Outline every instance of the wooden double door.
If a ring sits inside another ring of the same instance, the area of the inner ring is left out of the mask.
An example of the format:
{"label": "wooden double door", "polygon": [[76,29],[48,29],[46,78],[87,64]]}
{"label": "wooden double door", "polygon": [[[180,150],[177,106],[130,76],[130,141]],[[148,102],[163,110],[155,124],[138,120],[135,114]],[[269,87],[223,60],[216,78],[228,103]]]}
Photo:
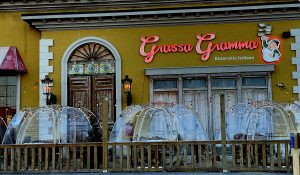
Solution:
{"label": "wooden double door", "polygon": [[[114,75],[99,75],[95,76],[68,76],[68,105],[75,107],[83,107],[88,109],[92,111],[96,115],[100,122],[102,121],[102,110],[105,106],[108,112],[108,122],[112,124],[115,119],[115,92]],[[107,101],[107,106],[102,105],[102,101],[103,99]]]}

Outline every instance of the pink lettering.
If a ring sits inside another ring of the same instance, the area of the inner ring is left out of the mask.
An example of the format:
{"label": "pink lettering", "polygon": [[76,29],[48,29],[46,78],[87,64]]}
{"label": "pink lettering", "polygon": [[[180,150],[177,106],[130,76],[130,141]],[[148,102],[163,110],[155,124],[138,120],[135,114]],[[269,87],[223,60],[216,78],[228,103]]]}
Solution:
{"label": "pink lettering", "polygon": [[[141,38],[142,43],[140,47],[140,54],[145,57],[145,61],[146,63],[150,63],[158,52],[162,53],[179,52],[183,52],[187,53],[192,51],[193,49],[192,45],[190,44],[175,44],[171,45],[167,44],[163,45],[157,45],[153,43],[157,42],[159,39],[159,37],[154,35],[146,38],[147,37],[143,36]],[[149,52],[147,52],[146,53],[145,48],[147,44],[153,44]]]}
{"label": "pink lettering", "polygon": [[220,50],[223,51],[228,50],[227,44],[229,44],[225,42],[221,42],[220,45]]}
{"label": "pink lettering", "polygon": [[246,48],[248,49],[248,41],[242,42],[243,41],[239,41],[239,48],[240,50]]}
{"label": "pink lettering", "polygon": [[201,55],[201,59],[204,61],[208,60],[208,59],[210,55],[213,51],[213,47],[212,49],[213,43],[211,42],[209,42],[207,47],[206,50],[202,50],[201,47],[202,41],[209,41],[215,38],[215,34],[206,34],[202,36],[200,35],[202,34],[198,34],[197,37],[198,41],[196,47],[196,51]]}
{"label": "pink lettering", "polygon": [[234,49],[238,49],[238,43],[236,42],[228,42],[228,48],[229,50]]}
{"label": "pink lettering", "polygon": [[172,52],[177,52],[177,44],[173,44],[175,45],[172,45]]}
{"label": "pink lettering", "polygon": [[[216,50],[218,51],[235,50],[249,49],[252,50],[258,48],[259,43],[255,40],[245,41],[239,41],[214,43],[212,40],[216,37],[216,35],[212,33],[208,33],[210,34],[198,34],[197,37],[198,41],[195,48],[196,48],[196,52],[201,55],[200,56],[201,60],[205,61],[208,60],[212,52]],[[148,63],[152,62],[152,61],[154,57],[158,52],[163,53],[169,53],[182,52],[187,53],[192,51],[194,47],[190,44],[170,44],[158,45],[154,44],[158,41],[159,41],[159,37],[155,35],[147,37],[143,36],[141,38],[142,43],[140,47],[140,54],[145,57],[145,62]],[[152,44],[150,51],[147,52],[145,51],[147,44]],[[203,46],[203,43],[207,41],[208,42],[206,46]]]}
{"label": "pink lettering", "polygon": [[190,44],[185,44],[184,47],[184,52],[187,52],[185,53],[190,52],[191,52],[193,48]]}
{"label": "pink lettering", "polygon": [[140,47],[140,54],[143,56],[145,56],[145,61],[146,63],[150,63],[153,59],[154,55],[159,51],[154,49],[156,49],[156,44],[152,45],[151,50],[147,53],[145,52],[145,48],[146,44],[150,43],[154,43],[158,41],[159,39],[159,37],[157,36],[150,36],[147,38],[144,37],[146,36],[142,36],[141,39],[142,43]]}
{"label": "pink lettering", "polygon": [[258,42],[253,40],[251,40],[249,44],[249,48],[252,50],[257,48],[258,46]]}
{"label": "pink lettering", "polygon": [[179,52],[183,52],[184,48],[183,50],[183,45],[182,44],[178,44],[178,50]]}

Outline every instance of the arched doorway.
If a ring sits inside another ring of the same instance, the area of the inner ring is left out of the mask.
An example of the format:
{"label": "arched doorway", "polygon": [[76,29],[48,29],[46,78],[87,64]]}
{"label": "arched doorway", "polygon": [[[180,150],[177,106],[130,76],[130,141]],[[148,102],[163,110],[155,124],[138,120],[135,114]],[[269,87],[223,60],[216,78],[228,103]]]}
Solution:
{"label": "arched doorway", "polygon": [[84,107],[90,109],[102,121],[101,112],[103,107],[101,101],[106,98],[108,106],[108,122],[113,124],[116,115],[117,117],[121,110],[121,71],[120,56],[114,47],[108,42],[102,39],[94,37],[88,37],[79,40],[72,44],[66,51],[63,57],[62,62],[62,105],[67,105],[77,107]]}

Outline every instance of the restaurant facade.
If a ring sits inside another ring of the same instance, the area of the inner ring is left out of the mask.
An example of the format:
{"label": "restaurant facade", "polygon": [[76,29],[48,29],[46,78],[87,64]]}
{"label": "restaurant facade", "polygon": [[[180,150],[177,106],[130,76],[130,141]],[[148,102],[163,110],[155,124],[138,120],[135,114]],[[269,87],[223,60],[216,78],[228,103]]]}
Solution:
{"label": "restaurant facade", "polygon": [[[126,75],[133,80],[131,91],[133,104],[184,104],[195,110],[204,122],[206,133],[213,133],[209,139],[218,139],[220,131],[220,95],[225,94],[225,107],[228,111],[235,103],[253,103],[265,100],[283,103],[292,103],[299,100],[300,86],[300,21],[300,3],[296,1],[220,1],[208,2],[190,1],[185,3],[177,1],[160,3],[141,1],[137,8],[131,1],[101,3],[94,1],[89,2],[81,1],[51,2],[29,1],[19,2],[1,2],[0,7],[0,18],[1,30],[0,39],[1,99],[1,116],[7,120],[17,111],[26,107],[42,106],[46,104],[46,97],[43,93],[41,80],[47,75],[52,78],[51,93],[57,97],[57,104],[88,108],[101,118],[102,102],[103,98],[108,101],[109,111],[108,122],[112,125],[117,117],[126,106],[126,96],[123,92],[122,81]],[[16,55],[10,54],[12,48],[16,48]],[[12,63],[17,63],[16,67],[10,68]],[[16,61],[6,61],[11,59]]]}

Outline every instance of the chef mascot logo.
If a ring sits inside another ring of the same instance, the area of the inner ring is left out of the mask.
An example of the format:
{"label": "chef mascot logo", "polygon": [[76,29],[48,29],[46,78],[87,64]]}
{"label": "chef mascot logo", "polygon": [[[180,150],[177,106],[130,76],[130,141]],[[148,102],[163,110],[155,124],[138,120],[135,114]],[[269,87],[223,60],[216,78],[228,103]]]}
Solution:
{"label": "chef mascot logo", "polygon": [[272,26],[263,23],[259,23],[258,36],[260,37],[262,48],[261,52],[262,54],[262,60],[266,63],[273,64],[271,63],[276,63],[281,60],[280,44],[280,40],[270,36],[272,31]]}

